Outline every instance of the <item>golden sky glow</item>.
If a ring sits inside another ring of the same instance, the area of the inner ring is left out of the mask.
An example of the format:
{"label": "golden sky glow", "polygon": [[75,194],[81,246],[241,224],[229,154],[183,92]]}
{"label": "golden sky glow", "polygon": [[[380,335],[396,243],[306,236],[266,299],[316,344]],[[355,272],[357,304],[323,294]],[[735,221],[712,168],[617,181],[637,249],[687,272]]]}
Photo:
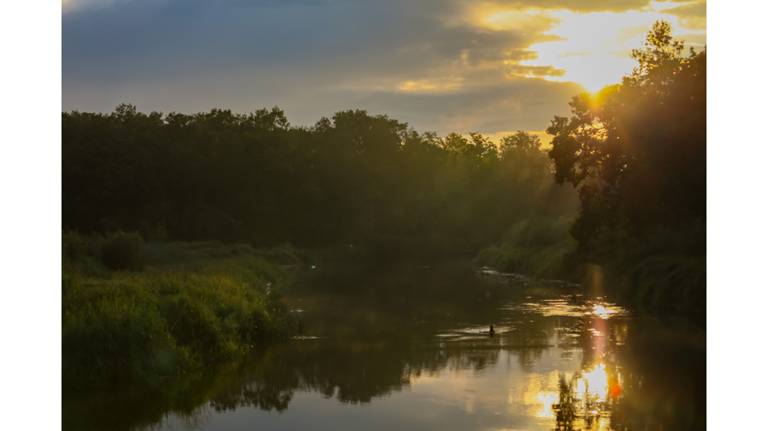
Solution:
{"label": "golden sky glow", "polygon": [[312,125],[321,117],[345,109],[364,109],[405,121],[420,131],[435,131],[440,134],[477,132],[495,136],[515,130],[543,131],[555,115],[567,115],[569,99],[583,90],[594,91],[618,81],[634,67],[629,50],[640,47],[645,33],[656,19],[669,20],[674,34],[700,49],[705,43],[705,4],[703,0],[395,0],[292,0],[248,2],[240,0],[195,1],[177,0],[63,0],[62,60],[63,110],[109,112],[122,101],[136,104],[141,111],[198,112],[217,106],[244,113],[263,106],[280,106],[294,125]]}
{"label": "golden sky glow", "polygon": [[[544,34],[544,40],[530,45],[527,49],[532,53],[526,59],[505,61],[505,65],[514,67],[513,74],[520,70],[525,77],[541,76],[549,80],[576,82],[592,93],[608,85],[620,82],[621,77],[631,71],[634,63],[630,56],[631,50],[642,45],[646,33],[654,21],[662,19],[670,22],[679,35],[688,36],[689,44],[700,49],[704,38],[703,17],[679,17],[671,11],[689,10],[701,3],[694,1],[682,3],[654,2],[641,10],[630,10],[619,12],[581,12],[569,10],[516,9],[500,6],[482,5],[470,13],[477,24],[496,31],[513,30],[548,22],[552,25]],[[526,72],[526,67],[530,67],[532,72]]]}

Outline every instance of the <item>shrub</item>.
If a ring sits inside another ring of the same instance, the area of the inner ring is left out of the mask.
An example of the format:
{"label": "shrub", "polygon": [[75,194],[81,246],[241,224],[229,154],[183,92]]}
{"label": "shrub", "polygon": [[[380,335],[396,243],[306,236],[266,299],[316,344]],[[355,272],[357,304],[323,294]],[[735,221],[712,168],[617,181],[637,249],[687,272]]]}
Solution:
{"label": "shrub", "polygon": [[75,231],[65,231],[62,235],[62,250],[64,259],[79,260],[86,257],[98,257],[99,253],[98,242],[98,238],[94,237],[89,237],[82,235]]}
{"label": "shrub", "polygon": [[[213,251],[214,244],[152,243],[147,246],[149,258],[158,255],[163,263],[158,265],[155,259],[148,259],[146,272],[82,271],[80,265],[68,265],[63,268],[62,304],[63,318],[62,339],[64,384],[72,390],[82,386],[109,385],[125,382],[158,385],[192,371],[203,369],[206,364],[238,355],[289,335],[296,326],[279,297],[279,292],[290,276],[283,266],[251,254],[248,249],[236,257],[205,257]],[[132,256],[141,256],[141,237],[136,234],[118,233],[104,241],[103,257],[111,256],[109,248],[121,249],[113,244],[132,244]],[[230,246],[219,244],[220,248],[229,250]],[[124,265],[125,260],[115,259]]]}
{"label": "shrub", "polygon": [[158,310],[156,298],[152,291],[142,284],[130,279],[113,280],[72,275],[64,278],[62,343],[64,380],[69,385],[105,384],[114,379],[148,380],[158,376],[171,374],[182,366],[176,362],[179,355],[175,353],[174,341],[170,336]]}
{"label": "shrub", "polygon": [[475,258],[475,264],[481,266],[487,266],[501,271],[521,273],[529,276],[548,277],[568,276],[569,265],[566,261],[568,256],[575,248],[575,243],[568,233],[569,219],[562,218],[554,218],[528,219],[517,222],[508,230],[500,244],[488,247],[480,251]]}
{"label": "shrub", "polygon": [[476,265],[481,266],[490,267],[502,271],[509,271],[513,270],[508,263],[509,260],[507,255],[497,246],[490,246],[480,251],[474,261]]}
{"label": "shrub", "polygon": [[102,263],[109,268],[113,270],[141,270],[144,264],[143,255],[143,238],[137,233],[131,233],[117,232],[108,237],[103,244],[101,250]]}

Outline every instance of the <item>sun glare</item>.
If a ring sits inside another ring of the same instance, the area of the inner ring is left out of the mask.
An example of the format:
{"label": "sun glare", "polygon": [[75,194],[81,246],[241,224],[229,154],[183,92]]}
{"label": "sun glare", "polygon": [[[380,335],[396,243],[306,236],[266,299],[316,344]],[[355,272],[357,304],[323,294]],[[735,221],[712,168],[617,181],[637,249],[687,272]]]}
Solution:
{"label": "sun glare", "polygon": [[[533,70],[540,71],[533,76],[555,81],[578,83],[588,91],[595,93],[606,86],[620,82],[622,77],[631,72],[635,62],[630,56],[631,49],[641,47],[647,29],[656,21],[662,19],[670,22],[677,33],[684,31],[686,35],[701,35],[705,31],[701,28],[685,28],[686,21],[682,21],[676,16],[664,11],[670,7],[653,2],[647,9],[621,12],[595,12],[585,13],[566,10],[518,9],[481,7],[473,11],[471,21],[490,30],[499,31],[513,30],[525,33],[541,32],[540,40],[528,47],[531,52],[529,58],[512,60],[519,71]],[[524,73],[518,75],[526,77],[533,77]]]}
{"label": "sun glare", "polygon": [[592,311],[594,315],[602,319],[606,319],[610,318],[614,313],[615,315],[617,311],[606,306],[601,304],[595,304]]}
{"label": "sun glare", "polygon": [[599,399],[604,400],[608,394],[608,376],[605,365],[606,364],[600,363],[592,369],[585,372],[578,388],[578,393],[584,393],[589,392],[589,394],[597,396]]}

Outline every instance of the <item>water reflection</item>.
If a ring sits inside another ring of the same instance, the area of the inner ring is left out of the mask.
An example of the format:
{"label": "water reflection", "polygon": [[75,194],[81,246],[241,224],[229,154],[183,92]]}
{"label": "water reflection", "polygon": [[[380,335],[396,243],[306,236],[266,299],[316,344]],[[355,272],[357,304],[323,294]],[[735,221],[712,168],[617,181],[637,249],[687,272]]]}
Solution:
{"label": "water reflection", "polygon": [[[369,429],[439,429],[444,430],[571,429],[702,429],[704,407],[703,338],[695,331],[637,319],[604,298],[586,298],[571,291],[527,289],[509,285],[488,285],[457,277],[427,281],[412,274],[393,283],[390,276],[367,280],[368,288],[355,297],[326,290],[289,298],[295,307],[302,309],[305,336],[269,349],[239,363],[228,364],[162,387],[64,396],[64,429]],[[409,289],[408,283],[431,282],[435,290]],[[486,334],[490,323],[495,326],[495,337]]]}
{"label": "water reflection", "polygon": [[558,402],[552,405],[553,409],[556,413],[556,430],[591,429],[610,429],[609,424],[610,409],[620,394],[620,384],[615,376],[609,377],[605,364],[601,363],[589,370],[573,373],[570,377],[564,374],[560,375]]}
{"label": "water reflection", "polygon": [[617,402],[622,393],[620,368],[613,361],[616,354],[615,348],[624,344],[627,331],[627,319],[617,319],[607,322],[611,318],[626,317],[628,313],[618,305],[609,303],[603,298],[585,300],[578,296],[563,296],[535,302],[528,302],[517,308],[531,311],[547,317],[569,319],[570,321],[558,321],[561,325],[555,333],[557,338],[563,340],[557,343],[559,347],[579,345],[582,356],[581,369],[574,372],[559,372],[558,377],[558,392],[554,397],[552,392],[544,391],[538,396],[542,399],[556,398],[556,402],[551,403],[556,430],[591,429],[597,430],[610,429],[610,410]]}

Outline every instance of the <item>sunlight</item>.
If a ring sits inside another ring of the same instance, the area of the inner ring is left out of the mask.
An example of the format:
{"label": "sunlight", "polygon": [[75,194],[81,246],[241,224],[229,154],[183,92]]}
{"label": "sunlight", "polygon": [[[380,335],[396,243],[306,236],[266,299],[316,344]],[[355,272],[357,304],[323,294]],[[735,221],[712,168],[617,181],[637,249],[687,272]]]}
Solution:
{"label": "sunlight", "polygon": [[555,391],[545,391],[537,393],[536,399],[539,404],[538,408],[534,413],[535,416],[541,418],[550,418],[554,417],[554,412],[551,407],[554,404],[558,402],[559,398],[559,393]]}
{"label": "sunlight", "polygon": [[454,78],[436,79],[429,79],[407,80],[400,83],[397,87],[398,91],[409,93],[422,93],[445,92],[460,89],[463,82],[463,78],[459,77]]}
{"label": "sunlight", "polygon": [[602,319],[607,319],[618,312],[616,309],[600,304],[594,304],[592,312],[595,316],[599,317]]}
{"label": "sunlight", "polygon": [[599,400],[605,400],[608,394],[608,376],[605,365],[606,364],[600,363],[592,369],[584,373],[577,390],[579,394],[589,394],[594,396],[596,395]]}
{"label": "sunlight", "polygon": [[[557,403],[559,398],[558,385],[558,373],[554,371],[545,375],[531,376],[528,380],[522,395],[523,402],[528,408],[529,414],[538,418],[554,418],[554,412],[551,407],[555,403]],[[508,400],[511,407],[521,401],[515,397],[510,396]]]}
{"label": "sunlight", "polygon": [[663,3],[653,2],[645,9],[620,12],[576,12],[569,10],[550,10],[534,8],[514,8],[484,4],[473,8],[469,13],[469,21],[476,25],[495,31],[514,31],[530,34],[539,33],[538,40],[526,48],[530,53],[522,58],[514,58],[504,62],[511,68],[511,75],[523,77],[540,77],[551,81],[574,82],[594,93],[609,85],[619,83],[622,77],[631,72],[635,62],[630,56],[631,49],[641,46],[647,30],[656,20],[663,19],[670,22],[676,34],[683,33],[687,36],[700,37],[704,31],[699,21],[680,18],[670,12],[673,8]]}
{"label": "sunlight", "polygon": [[616,369],[612,368],[613,374],[608,372],[608,368],[604,362],[600,362],[588,369],[582,371],[571,378],[567,373],[561,374],[560,391],[556,400],[552,405],[553,410],[558,418],[558,429],[580,429],[580,425],[585,429],[596,430],[606,430],[611,429],[610,418],[612,407],[621,396],[621,376],[616,373]]}
{"label": "sunlight", "polygon": [[500,10],[486,7],[475,12],[475,21],[484,27],[493,30],[513,30],[530,32],[539,30],[550,27],[557,23],[557,19],[548,14],[544,11],[537,9],[504,9]]}
{"label": "sunlight", "polygon": [[[530,65],[549,65],[566,71],[561,77],[550,77],[549,79],[577,82],[591,92],[596,92],[607,85],[619,82],[622,76],[630,72],[635,62],[629,55],[631,49],[642,44],[645,31],[653,22],[661,17],[658,13],[651,11],[610,12],[588,13],[583,14],[569,11],[557,11],[552,14],[560,20],[549,32],[559,39],[535,44],[529,47],[539,55],[536,59],[523,62]],[[675,19],[671,19],[674,27],[678,27]]]}

